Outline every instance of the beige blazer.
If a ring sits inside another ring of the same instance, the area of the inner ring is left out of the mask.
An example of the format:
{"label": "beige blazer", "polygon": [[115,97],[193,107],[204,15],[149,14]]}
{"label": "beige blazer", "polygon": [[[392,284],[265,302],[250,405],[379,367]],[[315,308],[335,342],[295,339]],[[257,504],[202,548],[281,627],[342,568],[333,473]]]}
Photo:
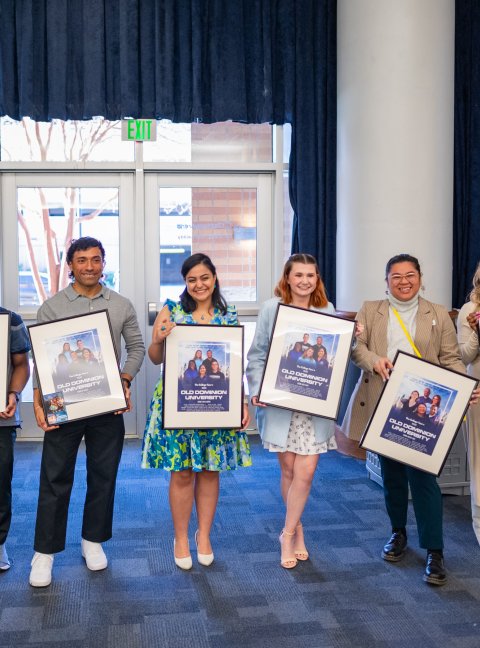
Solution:
{"label": "beige blazer", "polygon": [[[379,358],[387,356],[387,334],[389,314],[389,301],[385,300],[364,302],[356,319],[364,325],[364,332],[357,339],[357,345],[352,354],[352,361],[363,370],[350,400],[342,425],[342,431],[351,439],[359,440],[362,435],[373,412],[383,387],[383,379],[373,371],[373,366]],[[432,303],[420,297],[416,319],[415,345],[424,359],[465,374],[465,367],[461,359],[454,326],[445,307]]]}

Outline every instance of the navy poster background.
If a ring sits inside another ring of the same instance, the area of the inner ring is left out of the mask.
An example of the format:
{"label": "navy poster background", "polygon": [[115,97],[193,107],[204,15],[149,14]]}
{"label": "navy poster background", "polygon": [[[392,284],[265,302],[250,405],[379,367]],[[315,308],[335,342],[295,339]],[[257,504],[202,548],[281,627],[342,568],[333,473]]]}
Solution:
{"label": "navy poster background", "polygon": [[194,343],[187,342],[179,344],[178,350],[178,397],[177,408],[179,412],[228,412],[230,399],[229,386],[230,362],[230,345],[226,343]]}
{"label": "navy poster background", "polygon": [[433,452],[448,415],[452,407],[458,392],[437,383],[425,380],[418,376],[406,373],[403,378],[386,422],[380,436],[384,438],[417,451],[431,456]]}
{"label": "navy poster background", "polygon": [[[298,330],[285,335],[284,346],[276,380],[275,388],[296,394],[322,400],[327,399],[334,362],[335,355],[338,345],[339,335],[324,332],[316,330],[302,330]],[[293,323],[290,328],[295,329]]]}

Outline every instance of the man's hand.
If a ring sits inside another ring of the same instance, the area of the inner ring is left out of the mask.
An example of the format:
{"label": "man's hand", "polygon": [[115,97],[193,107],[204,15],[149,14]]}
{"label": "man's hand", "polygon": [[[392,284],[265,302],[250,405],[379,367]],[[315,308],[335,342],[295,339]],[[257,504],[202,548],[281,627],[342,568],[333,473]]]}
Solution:
{"label": "man's hand", "polygon": [[131,402],[131,389],[123,379],[122,380],[122,384],[127,404],[127,407],[117,411],[113,413],[116,415],[123,414],[132,411],[133,407],[132,403]]}
{"label": "man's hand", "polygon": [[39,394],[36,398],[35,394],[38,393],[37,388],[34,392],[34,402],[33,406],[34,408],[34,413],[38,427],[39,427],[46,432],[59,428],[59,426],[49,426],[46,421],[44,413],[43,407],[39,400],[40,399]]}
{"label": "man's hand", "polygon": [[7,405],[4,411],[0,412],[0,419],[8,419],[14,416],[17,408],[17,402],[15,393],[12,392],[8,394],[8,398]]}

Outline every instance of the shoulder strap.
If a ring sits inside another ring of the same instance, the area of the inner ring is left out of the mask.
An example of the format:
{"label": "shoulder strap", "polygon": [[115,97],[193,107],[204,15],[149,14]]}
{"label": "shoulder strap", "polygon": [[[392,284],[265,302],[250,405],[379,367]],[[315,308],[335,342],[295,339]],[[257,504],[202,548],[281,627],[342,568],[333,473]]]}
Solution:
{"label": "shoulder strap", "polygon": [[397,309],[392,305],[392,310],[400,325],[408,341],[417,357],[421,358],[422,357],[412,338],[401,317]]}

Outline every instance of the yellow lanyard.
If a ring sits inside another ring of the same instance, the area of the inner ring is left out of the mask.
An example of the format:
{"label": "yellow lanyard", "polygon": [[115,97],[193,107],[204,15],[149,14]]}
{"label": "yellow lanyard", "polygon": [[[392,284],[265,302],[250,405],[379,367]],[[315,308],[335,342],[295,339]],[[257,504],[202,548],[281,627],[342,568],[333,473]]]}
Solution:
{"label": "yellow lanyard", "polygon": [[403,321],[400,315],[395,307],[391,306],[392,310],[398,321],[408,341],[417,357],[421,358],[422,357],[412,338]]}

